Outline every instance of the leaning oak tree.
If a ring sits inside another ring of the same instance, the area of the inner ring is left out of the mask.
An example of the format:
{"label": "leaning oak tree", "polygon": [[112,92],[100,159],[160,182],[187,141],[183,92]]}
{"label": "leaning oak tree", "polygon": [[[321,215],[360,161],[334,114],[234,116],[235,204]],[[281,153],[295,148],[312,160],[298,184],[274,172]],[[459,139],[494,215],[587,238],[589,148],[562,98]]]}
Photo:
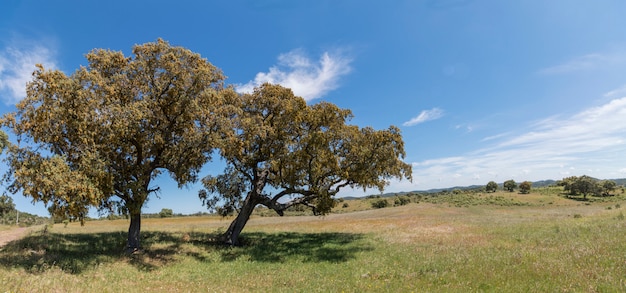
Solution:
{"label": "leaning oak tree", "polygon": [[64,216],[83,217],[91,205],[103,211],[112,211],[116,208],[130,217],[127,243],[129,252],[140,248],[141,209],[152,193],[159,189],[150,182],[165,170],[181,186],[196,179],[201,168],[210,158],[219,126],[224,76],[221,71],[199,55],[184,48],[171,46],[160,38],[156,42],[133,46],[132,57],[125,57],[122,52],[96,49],[87,54],[88,66],[80,68],[69,76],[58,70],[47,70],[39,65],[27,87],[27,95],[17,106],[17,111],[4,116],[1,122],[17,135],[18,144],[9,147],[8,155],[10,191],[19,192],[52,207],[53,211]]}
{"label": "leaning oak tree", "polygon": [[386,130],[377,131],[369,127],[363,128],[346,124],[352,115],[350,111],[325,102],[309,105],[300,97],[294,96],[291,90],[278,85],[264,84],[249,94],[238,94],[231,92],[228,96],[229,104],[233,105],[230,119],[232,132],[224,134],[224,143],[219,152],[226,162],[226,168],[221,175],[204,177],[202,181],[205,189],[200,190],[199,196],[209,208],[223,213],[238,212],[237,216],[223,235],[223,241],[231,245],[239,245],[238,238],[256,206],[262,205],[273,210],[282,216],[284,211],[291,206],[300,205],[310,207],[316,215],[328,213],[335,205],[334,196],[344,187],[383,189],[391,178],[411,178],[411,166],[401,160],[405,156],[404,145],[399,129],[393,126]]}

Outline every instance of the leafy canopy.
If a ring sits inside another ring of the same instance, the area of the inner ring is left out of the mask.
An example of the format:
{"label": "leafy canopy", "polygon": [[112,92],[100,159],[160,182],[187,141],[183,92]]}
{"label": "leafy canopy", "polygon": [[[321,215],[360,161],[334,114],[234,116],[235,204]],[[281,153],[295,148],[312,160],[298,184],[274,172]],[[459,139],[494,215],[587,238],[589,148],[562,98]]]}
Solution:
{"label": "leafy canopy", "polygon": [[[382,190],[391,178],[411,178],[411,166],[401,161],[405,154],[399,129],[392,126],[386,130],[378,131],[369,127],[361,128],[346,123],[352,116],[351,112],[326,102],[309,105],[301,98],[293,95],[291,90],[278,85],[264,84],[252,93],[240,95],[234,94],[230,96],[234,111],[231,121],[233,130],[225,136],[226,141],[220,151],[227,163],[224,173],[217,176],[207,176],[202,180],[206,189],[200,192],[200,196],[211,209],[217,207],[227,211],[239,210],[247,195],[254,204],[262,204],[282,214],[283,209],[300,204],[312,207],[315,213],[325,214],[334,206],[334,196],[344,187],[376,188]],[[270,192],[265,190],[266,185],[270,187]]]}
{"label": "leafy canopy", "polygon": [[504,189],[505,189],[510,192],[513,192],[516,187],[517,189],[517,185],[515,181],[511,179],[510,180],[506,180],[503,184]]}
{"label": "leafy canopy", "polygon": [[525,181],[519,184],[520,193],[525,194],[529,194],[532,187],[532,182],[528,181]]}
{"label": "leafy canopy", "polygon": [[490,181],[486,186],[486,191],[489,192],[495,192],[497,190],[498,186],[496,182],[494,181]]}
{"label": "leafy canopy", "polygon": [[88,205],[105,209],[120,208],[123,212],[138,213],[149,194],[159,189],[149,184],[161,171],[167,171],[179,185],[195,180],[200,169],[209,159],[215,140],[214,133],[220,122],[217,113],[221,107],[222,72],[199,55],[180,47],[174,47],[160,39],[155,42],[134,46],[131,57],[124,56],[122,52],[96,49],[86,55],[88,66],[80,68],[69,76],[58,70],[48,70],[39,65],[27,87],[27,96],[16,106],[18,111],[3,116],[2,124],[10,128],[17,137],[18,143],[10,147],[7,158],[10,168],[10,189],[52,206],[57,213],[68,215],[83,215]]}

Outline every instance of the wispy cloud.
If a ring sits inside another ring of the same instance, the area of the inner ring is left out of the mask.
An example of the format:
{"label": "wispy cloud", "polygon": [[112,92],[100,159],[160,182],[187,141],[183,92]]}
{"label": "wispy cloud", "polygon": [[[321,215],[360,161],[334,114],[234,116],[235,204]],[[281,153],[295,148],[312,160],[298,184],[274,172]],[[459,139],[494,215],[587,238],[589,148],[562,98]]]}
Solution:
{"label": "wispy cloud", "polygon": [[256,75],[255,79],[245,84],[237,86],[237,91],[242,92],[252,92],[255,87],[267,82],[274,84],[278,84],[292,89],[295,95],[300,96],[307,100],[319,98],[338,87],[338,81],[341,76],[348,74],[351,70],[350,64],[352,59],[340,53],[334,53],[324,52],[317,62],[313,61],[306,56],[302,50],[295,50],[278,56],[278,65],[271,67],[268,72],[260,72]]}
{"label": "wispy cloud", "polygon": [[47,68],[52,68],[56,67],[55,54],[53,50],[42,45],[29,43],[25,44],[23,42],[10,45],[0,49],[0,98],[7,104],[15,104],[26,96],[26,85],[31,79],[36,64],[42,64]]}
{"label": "wispy cloud", "polygon": [[626,96],[626,85],[624,85],[619,88],[612,90],[604,94],[604,97],[609,98],[618,98],[624,96]]}
{"label": "wispy cloud", "polygon": [[584,110],[571,117],[551,117],[530,125],[526,131],[517,135],[508,133],[487,138],[482,142],[494,142],[489,146],[458,156],[433,159],[413,163],[413,176],[419,185],[408,182],[393,182],[388,190],[404,191],[453,186],[459,185],[486,184],[486,182],[479,182],[479,178],[491,178],[493,174],[498,174],[498,178],[502,180],[513,179],[517,181],[549,179],[561,179],[565,174],[581,175],[585,174],[602,178],[614,178],[622,176],[626,169],[626,112],[626,97],[612,100],[605,104]]}
{"label": "wispy cloud", "polygon": [[484,142],[493,140],[504,137],[508,136],[511,133],[502,133],[495,135],[486,137],[481,140],[481,142]]}
{"label": "wispy cloud", "polygon": [[424,110],[417,116],[403,123],[403,126],[412,126],[429,121],[438,119],[442,117],[444,113],[444,111],[438,108],[434,108],[429,110]]}
{"label": "wispy cloud", "polygon": [[626,63],[626,50],[616,50],[616,51],[593,53],[575,57],[561,64],[545,68],[540,70],[539,73],[551,75],[556,74],[564,74],[600,68],[617,64]]}

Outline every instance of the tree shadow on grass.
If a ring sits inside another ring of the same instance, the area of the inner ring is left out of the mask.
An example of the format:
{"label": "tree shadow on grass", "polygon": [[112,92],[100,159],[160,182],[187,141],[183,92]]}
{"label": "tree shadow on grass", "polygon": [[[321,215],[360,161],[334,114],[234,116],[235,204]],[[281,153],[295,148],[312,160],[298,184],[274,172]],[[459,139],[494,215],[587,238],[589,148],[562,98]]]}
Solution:
{"label": "tree shadow on grass", "polygon": [[591,202],[590,198],[577,195],[565,195],[564,198],[574,201],[587,202]]}
{"label": "tree shadow on grass", "polygon": [[0,265],[6,267],[21,267],[32,273],[43,272],[54,267],[58,268],[68,273],[77,274],[104,263],[110,263],[120,261],[126,261],[142,270],[152,270],[164,263],[171,262],[182,239],[170,233],[160,232],[142,232],[142,243],[148,247],[154,246],[155,243],[164,243],[153,249],[148,249],[137,254],[129,255],[124,252],[126,241],[126,233],[119,232],[97,233],[87,233],[65,234],[41,231],[32,233],[22,239],[10,242],[0,250]]}
{"label": "tree shadow on grass", "polygon": [[22,239],[10,242],[0,249],[0,266],[8,268],[21,268],[33,274],[42,273],[55,268],[71,274],[79,274],[87,270],[96,268],[101,264],[125,262],[143,271],[151,271],[177,261],[179,256],[188,256],[202,262],[215,261],[229,262],[237,259],[268,262],[296,261],[311,262],[343,262],[356,257],[356,252],[370,250],[370,246],[365,243],[361,234],[338,233],[268,233],[256,232],[242,234],[243,247],[228,247],[217,241],[219,233],[142,231],[142,244],[144,248],[138,253],[129,255],[125,253],[126,233],[120,232],[67,234],[41,231],[32,233]]}
{"label": "tree shadow on grass", "polygon": [[241,240],[243,247],[233,247],[223,251],[221,257],[222,261],[232,261],[242,257],[249,259],[250,261],[271,262],[297,261],[306,262],[331,262],[333,263],[344,262],[355,258],[358,252],[365,251],[369,251],[373,249],[370,245],[363,241],[364,237],[362,234],[329,232],[321,233],[301,233],[291,232],[273,233],[253,232],[242,234]]}

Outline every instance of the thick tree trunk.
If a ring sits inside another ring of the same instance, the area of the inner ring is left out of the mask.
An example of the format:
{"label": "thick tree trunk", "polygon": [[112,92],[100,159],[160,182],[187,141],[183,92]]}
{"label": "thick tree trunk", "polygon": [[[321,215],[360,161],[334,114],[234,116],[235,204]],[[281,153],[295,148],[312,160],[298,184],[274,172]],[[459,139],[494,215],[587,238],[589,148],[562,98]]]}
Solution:
{"label": "thick tree trunk", "polygon": [[245,226],[251,215],[256,205],[256,201],[252,200],[250,195],[248,195],[244,202],[243,206],[237,216],[230,225],[228,229],[222,236],[223,241],[227,244],[234,246],[240,245],[239,240],[239,236]]}
{"label": "thick tree trunk", "polygon": [[140,243],[140,238],[141,218],[141,214],[140,210],[138,211],[130,211],[130,224],[128,232],[127,251],[129,253],[135,252],[141,248]]}

